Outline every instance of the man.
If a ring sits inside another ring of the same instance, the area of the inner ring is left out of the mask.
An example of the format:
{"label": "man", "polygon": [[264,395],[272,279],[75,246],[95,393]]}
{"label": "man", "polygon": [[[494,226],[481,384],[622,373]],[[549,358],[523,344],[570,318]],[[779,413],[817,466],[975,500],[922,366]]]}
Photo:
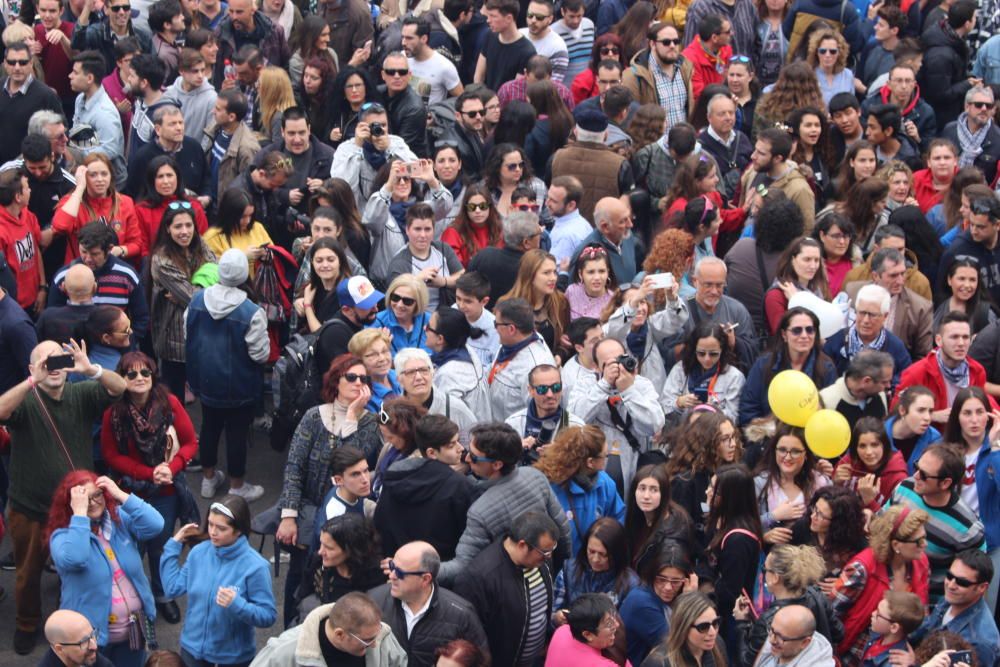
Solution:
{"label": "man", "polygon": [[548,56],[537,54],[530,57],[523,72],[519,72],[517,77],[502,84],[497,92],[497,97],[503,110],[513,100],[528,102],[527,87],[532,83],[542,81],[550,81],[560,98],[569,110],[574,111],[575,103],[573,95],[569,88],[562,83],[553,79],[553,65]]}
{"label": "man", "polygon": [[920,163],[918,150],[916,146],[904,137],[903,130],[903,120],[899,107],[894,104],[874,105],[869,107],[866,122],[866,139],[876,147],[876,157],[880,166],[890,161],[895,160],[907,163]]}
{"label": "man", "polygon": [[228,4],[220,0],[203,0],[197,10],[200,16],[202,27],[214,33],[222,19],[227,15]]}
{"label": "man", "polygon": [[[32,349],[37,345],[37,337],[35,329],[29,316],[4,289],[0,287],[0,392],[5,392],[24,380],[27,376],[27,370]],[[49,310],[42,312],[42,318],[48,314]]]}
{"label": "man", "polygon": [[470,478],[457,472],[453,467],[461,465],[465,451],[459,439],[459,427],[444,415],[426,414],[417,422],[413,436],[420,457],[408,457],[392,464],[384,475],[382,490],[374,514],[374,524],[381,538],[382,549],[389,553],[410,541],[425,540],[445,559],[454,559],[456,547],[466,526],[466,515],[473,500],[473,486]]}
{"label": "man", "polygon": [[71,42],[75,22],[68,21],[62,18],[63,10],[63,0],[38,0],[37,5],[37,13],[40,20],[34,27],[35,40],[40,46],[38,57],[47,80],[52,81],[65,111],[68,112],[72,109],[74,96],[69,87],[68,76],[71,69],[70,57],[73,53]]}
{"label": "man", "polygon": [[790,136],[785,130],[777,128],[769,128],[759,132],[750,161],[750,166],[743,174],[741,180],[742,204],[746,204],[748,197],[755,196],[759,185],[763,185],[769,190],[774,189],[781,190],[787,198],[798,205],[802,213],[806,234],[811,232],[815,216],[815,196],[809,183],[795,162],[790,161],[792,142]]}
{"label": "man", "polygon": [[985,550],[984,527],[978,516],[961,498],[960,491],[965,471],[963,456],[948,445],[937,443],[924,450],[913,467],[914,475],[900,483],[893,493],[891,504],[926,511],[930,518],[925,525],[925,552],[930,565],[929,597],[934,604],[943,597],[946,575],[957,554],[968,549]]}
{"label": "man", "polygon": [[[622,86],[623,76],[623,67],[619,61],[610,59],[599,60],[596,83],[598,94],[579,103],[573,110],[590,107],[603,110],[603,98],[611,88]],[[633,100],[630,106],[630,114],[634,104],[637,109],[638,104]]]}
{"label": "man", "polygon": [[501,347],[492,363],[488,378],[493,420],[504,420],[524,408],[525,380],[530,370],[542,364],[555,365],[555,361],[549,349],[535,329],[534,315],[531,306],[524,299],[514,298],[498,303],[495,309],[495,327],[500,339]]}
{"label": "man", "polygon": [[[411,273],[424,281],[428,290],[427,312],[435,312],[441,304],[451,303],[456,282],[465,271],[451,246],[441,241],[434,241],[434,225],[435,215],[432,207],[424,202],[417,202],[408,209],[405,216],[406,244],[392,259],[389,266],[388,281],[390,282],[403,273]],[[431,168],[429,161],[425,167],[429,172]]]}
{"label": "man", "polygon": [[517,19],[520,8],[518,0],[487,0],[485,6],[487,21],[490,31],[476,65],[474,80],[477,83],[484,83],[489,89],[497,91],[504,82],[512,80],[527,67],[528,59],[536,53],[531,41],[518,30]]}
{"label": "man", "polygon": [[555,11],[554,4],[549,0],[531,0],[528,5],[527,18],[527,27],[521,28],[520,33],[530,41],[538,55],[546,57],[551,64],[552,72],[551,77],[553,81],[560,84],[564,82],[569,62],[568,48],[561,36],[552,29]]}
{"label": "man", "polygon": [[957,634],[972,645],[980,665],[996,665],[1000,636],[991,610],[987,603],[987,592],[995,573],[990,557],[977,549],[967,549],[957,554],[945,574],[944,599],[939,601],[925,618],[923,624],[906,639],[912,644],[917,644],[930,632],[943,630]]}
{"label": "man", "polygon": [[[323,15],[331,29],[330,48],[334,50],[340,63],[348,63],[360,49],[370,53],[374,30],[370,5],[363,0],[337,0],[324,5]],[[369,58],[365,54],[364,61]]]}
{"label": "man", "polygon": [[562,18],[552,25],[552,30],[561,37],[566,45],[568,54],[568,65],[562,84],[569,86],[577,75],[589,67],[595,34],[595,26],[593,21],[584,15],[586,7],[584,0],[568,0],[561,3],[560,13]]}
{"label": "man", "polygon": [[732,38],[732,24],[725,16],[718,14],[708,14],[701,19],[696,36],[682,52],[683,57],[693,65],[691,84],[691,92],[696,100],[707,85],[723,83],[723,74],[733,53],[730,43]]}
{"label": "man", "polygon": [[172,83],[177,76],[181,49],[183,42],[177,38],[184,35],[186,28],[184,18],[184,12],[178,0],[157,0],[148,8],[148,24],[153,34],[151,53],[160,59],[167,67],[167,81]]}
{"label": "man", "polygon": [[963,96],[975,85],[982,85],[982,81],[967,76],[969,60],[969,49],[965,38],[975,28],[978,3],[973,0],[956,0],[947,11],[947,19],[927,29],[921,37],[924,53],[925,64],[918,74],[918,79],[929,103],[935,110],[939,132],[960,115]]}
{"label": "man", "polygon": [[578,178],[584,190],[578,209],[585,219],[593,219],[597,225],[595,206],[597,202],[617,198],[631,190],[634,180],[629,161],[605,145],[609,124],[607,116],[600,110],[588,109],[574,113],[576,124],[573,130],[575,141],[554,152],[551,163],[551,173],[553,178],[570,175]]}
{"label": "man", "polygon": [[532,461],[537,460],[541,449],[552,442],[555,436],[561,429],[572,426],[584,426],[584,421],[563,406],[564,388],[559,367],[547,364],[541,364],[531,369],[528,374],[527,381],[528,396],[527,407],[517,411],[506,418],[505,422],[521,435],[523,446],[527,460]]}
{"label": "man", "polygon": [[452,128],[445,133],[441,141],[455,143],[462,162],[462,171],[472,179],[480,178],[486,157],[485,150],[481,136],[485,114],[484,104],[477,94],[466,91],[458,96],[455,106],[455,117],[456,121]]}
{"label": "man", "polygon": [[98,141],[98,145],[83,150],[85,155],[99,150],[111,159],[114,168],[115,186],[124,189],[128,175],[125,160],[125,145],[120,116],[116,107],[101,84],[106,72],[105,63],[99,52],[91,50],[77,54],[73,59],[73,67],[70,77],[70,85],[77,94],[73,120],[73,126],[85,124],[92,127]]}
{"label": "man", "polygon": [[457,424],[460,431],[460,440],[464,446],[469,443],[469,435],[473,427],[481,421],[461,398],[434,387],[434,367],[428,353],[421,348],[404,348],[398,351],[393,360],[394,369],[404,396],[427,410],[429,414],[443,415]]}
{"label": "man", "polygon": [[[64,347],[52,341],[42,341],[31,352],[28,378],[0,396],[0,420],[6,425],[11,437],[10,480],[7,530],[13,543],[17,574],[16,599],[16,626],[13,643],[16,654],[27,655],[34,648],[41,619],[41,575],[48,555],[43,533],[53,493],[65,475],[72,469],[93,470],[92,427],[110,404],[125,392],[125,380],[113,371],[93,365],[82,348],[74,342]],[[73,367],[49,371],[47,364],[49,357],[71,354]],[[46,407],[62,437],[58,440],[39,406],[40,394],[45,394]],[[70,373],[80,373],[94,381],[67,383],[66,376]]]}
{"label": "man", "polygon": [[[544,514],[533,510],[513,512],[514,519],[506,536],[499,535],[471,561],[456,583],[455,592],[472,603],[487,634],[493,665],[530,665],[542,654],[552,612],[553,592],[552,575],[548,561],[557,547],[563,529]],[[524,467],[519,472],[534,470]],[[560,512],[564,525],[566,518]]]}
{"label": "man", "polygon": [[386,56],[383,62],[381,74],[384,84],[379,87],[389,118],[390,125],[417,156],[424,158],[429,156],[426,138],[426,126],[427,122],[426,107],[420,93],[412,86],[409,65],[406,55],[400,51],[393,51]]}
{"label": "man", "polygon": [[145,336],[149,326],[149,310],[138,272],[127,262],[111,253],[111,249],[117,243],[117,237],[113,230],[101,221],[93,221],[81,228],[78,238],[80,256],[55,274],[53,286],[48,295],[48,306],[60,307],[72,302],[75,291],[77,298],[82,295],[83,285],[78,285],[74,290],[68,282],[70,271],[81,265],[89,269],[96,284],[92,296],[92,303],[99,305],[114,305],[127,313],[137,340]]}
{"label": "man", "polygon": [[0,172],[0,251],[4,256],[7,264],[14,273],[17,283],[17,302],[25,310],[38,316],[44,309],[49,290],[41,254],[41,234],[37,218],[28,208],[31,193],[27,176],[20,168]]}
{"label": "man", "polygon": [[148,162],[161,155],[169,155],[177,164],[184,180],[185,190],[196,194],[203,208],[208,209],[212,201],[209,188],[209,180],[205,176],[206,163],[204,154],[198,141],[185,134],[185,122],[183,113],[180,108],[171,104],[163,104],[158,106],[153,116],[155,139],[138,150],[130,162],[127,191],[138,196],[144,186]]}
{"label": "man", "polygon": [[554,224],[550,233],[551,247],[550,251],[556,258],[558,265],[565,260],[572,260],[576,250],[590,234],[592,229],[589,221],[580,214],[579,207],[584,195],[583,185],[577,177],[570,175],[554,177],[547,192],[546,207],[554,218]]}
{"label": "man", "polygon": [[486,654],[489,650],[487,639],[473,606],[460,596],[438,585],[436,581],[441,564],[441,558],[433,546],[425,541],[413,541],[398,547],[388,564],[389,582],[370,591],[371,598],[381,609],[383,617],[391,628],[396,639],[406,650],[409,665],[415,667],[430,667],[438,663],[435,652],[438,647],[455,639],[467,640]]}
{"label": "man", "polygon": [[889,70],[887,83],[878,89],[878,94],[869,96],[862,105],[862,110],[866,113],[879,102],[883,104],[894,104],[898,106],[903,116],[903,134],[912,142],[924,153],[937,132],[937,124],[934,110],[921,96],[919,87],[916,83],[918,70],[911,64],[898,62]]}
{"label": "man", "polygon": [[595,375],[598,371],[593,355],[593,346],[603,338],[603,329],[599,320],[589,317],[579,317],[572,321],[567,329],[567,335],[574,349],[576,354],[564,363],[561,373],[561,379],[563,387],[563,393],[567,398],[567,402],[573,400],[573,391],[576,385],[585,377]]}
{"label": "man", "polygon": [[378,606],[364,593],[355,591],[345,595],[334,603],[322,605],[310,612],[301,624],[287,630],[277,637],[272,637],[250,664],[254,667],[286,667],[290,665],[321,665],[327,667],[337,667],[350,664],[362,664],[374,667],[407,667],[407,655],[395,638],[390,627],[384,623]]}
{"label": "man", "polygon": [[666,132],[677,123],[686,121],[694,106],[695,97],[691,89],[693,73],[693,65],[681,55],[681,39],[679,31],[671,23],[653,23],[647,32],[648,48],[636,54],[624,74],[622,82],[639,104],[658,103],[666,110]]}
{"label": "man", "polygon": [[26,135],[30,116],[41,109],[46,109],[61,114],[62,106],[57,93],[42,82],[35,79],[32,74],[32,56],[30,48],[22,42],[16,42],[6,46],[4,69],[6,76],[0,94],[0,116],[5,120],[5,130],[0,137],[0,162],[6,162],[17,157],[21,139]]}
{"label": "man", "polygon": [[854,144],[863,138],[864,129],[861,123],[861,107],[855,93],[838,93],[831,98],[828,107],[832,121],[830,140],[835,159],[838,163],[843,160],[847,150]]}
{"label": "man", "polygon": [[458,97],[464,90],[456,67],[450,60],[428,44],[431,31],[430,22],[424,17],[406,16],[402,22],[402,44],[415,89],[419,91],[424,102],[428,105],[436,104],[445,100],[449,97]]}
{"label": "man", "polygon": [[[215,32],[219,50],[212,79],[222,81],[226,60],[232,61],[236,55],[244,46],[251,45],[256,46],[265,60],[270,64],[284,69],[288,68],[291,55],[287,42],[287,36],[281,26],[275,24],[260,11],[253,0],[229,0],[227,16],[220,23]],[[348,62],[352,54],[338,54],[342,62]],[[335,31],[331,25],[331,33]]]}
{"label": "man", "polygon": [[485,13],[479,10],[471,0],[446,0],[445,6],[441,11],[442,16],[451,22],[458,32],[458,40],[457,51],[453,51],[459,58],[457,65],[461,81],[466,85],[473,82],[476,66],[485,44],[487,38],[491,33]]}
{"label": "man", "polygon": [[699,134],[699,141],[704,151],[714,158],[720,179],[718,187],[725,199],[731,199],[736,195],[742,173],[750,162],[754,148],[747,136],[735,127],[736,119],[736,104],[730,96],[718,94],[710,99],[707,108],[707,118],[710,125]]}
{"label": "man", "polygon": [[217,98],[216,90],[206,78],[206,64],[203,55],[197,50],[186,48],[181,50],[178,65],[180,75],[165,92],[165,97],[171,99],[182,109],[184,117],[185,135],[200,142],[207,127],[212,120]]}
{"label": "man", "polygon": [[468,272],[478,272],[489,284],[489,300],[486,307],[493,308],[502,296],[512,288],[516,279],[519,262],[526,251],[538,248],[542,231],[536,213],[516,211],[509,214],[502,220],[504,243],[502,248],[488,247],[477,252],[470,261],[467,268]]}
{"label": "man", "polygon": [[113,667],[113,663],[98,652],[96,631],[85,616],[75,611],[66,609],[58,609],[52,613],[45,623],[44,632],[49,648],[39,663],[39,667]]}
{"label": "man", "polygon": [[91,19],[94,12],[94,2],[86,2],[77,19],[72,38],[72,49],[77,52],[96,50],[102,55],[107,72],[111,70],[115,64],[114,45],[118,40],[131,36],[138,40],[143,53],[148,54],[152,53],[152,37],[147,28],[134,24],[132,20],[132,9],[129,0],[113,0],[105,5],[103,17],[92,23]]}
{"label": "man", "polygon": [[67,344],[79,326],[87,319],[97,306],[94,302],[94,296],[98,288],[93,271],[86,264],[74,262],[62,272],[61,285],[55,289],[64,293],[65,305],[59,306],[49,305],[38,319],[35,325],[39,340],[53,340],[61,344]]}
{"label": "man", "polygon": [[873,236],[873,248],[866,261],[859,264],[848,271],[842,283],[845,287],[855,282],[867,283],[872,280],[871,263],[877,251],[886,248],[893,248],[902,253],[906,261],[905,286],[926,300],[932,300],[932,291],[928,279],[919,269],[917,255],[906,247],[906,234],[899,226],[892,224],[887,224],[877,228]]}
{"label": "man", "polygon": [[800,605],[782,606],[773,617],[768,635],[768,643],[764,645],[753,664],[753,667],[781,667],[787,665],[791,667],[833,667],[838,663],[833,659],[832,647],[828,639],[816,631],[816,620],[814,614],[808,607]]}
{"label": "man", "polygon": [[373,185],[378,168],[384,163],[399,160],[406,162],[416,161],[418,157],[401,137],[390,132],[394,129],[390,122],[385,107],[377,103],[365,104],[360,113],[353,141],[343,141],[336,150],[329,175],[344,180],[350,184],[357,202],[367,202],[374,189]]}
{"label": "man", "polygon": [[235,78],[224,78],[221,86],[221,90],[237,89],[245,95],[247,100],[247,116],[242,120],[253,127],[260,127],[260,112],[258,96],[258,89],[260,77],[266,62],[259,48],[252,44],[247,44],[237,51],[232,61],[236,74]]}
{"label": "man", "polygon": [[899,6],[883,6],[879,8],[873,30],[874,40],[867,43],[860,56],[860,62],[857,73],[858,77],[867,88],[875,79],[890,70],[895,62],[893,52],[900,42],[900,34],[907,26],[907,16]]}
{"label": "man", "polygon": [[820,399],[825,408],[838,411],[852,424],[862,417],[874,417],[882,421],[886,415],[888,407],[887,391],[892,387],[893,373],[893,359],[889,354],[874,350],[864,350],[852,357],[842,375],[834,384],[820,390]]}
{"label": "man", "polygon": [[902,340],[886,326],[887,316],[891,307],[891,296],[888,290],[879,285],[867,283],[858,288],[854,297],[854,321],[850,326],[839,331],[826,340],[823,351],[834,363],[839,373],[844,373],[853,359],[864,350],[874,350],[887,353],[893,361],[893,374],[890,387],[896,386],[899,382],[901,372],[911,364],[912,358]]}
{"label": "man", "polygon": [[630,91],[621,85],[616,85],[609,88],[597,97],[600,109],[608,119],[608,126],[604,143],[610,149],[626,158],[634,152],[633,139],[627,130],[635,104]]}
{"label": "man", "polygon": [[232,182],[248,169],[256,155],[262,150],[251,128],[242,121],[247,113],[247,99],[242,93],[234,88],[220,92],[214,105],[212,122],[205,128],[201,141],[201,146],[207,158],[206,170],[210,194],[216,202]]}
{"label": "man", "polygon": [[[739,54],[753,54],[757,37],[757,27],[760,21],[755,4],[750,0],[696,0],[688,8],[685,19],[684,44],[690,44],[695,40],[695,36],[700,34],[701,22],[710,15],[720,16],[731,22],[732,40],[732,52]],[[786,29],[784,34],[788,35],[792,32]]]}
{"label": "man", "polygon": [[162,90],[166,74],[166,66],[158,59],[150,54],[142,53],[133,58],[127,78],[127,83],[135,99],[135,103],[128,143],[128,154],[130,162],[139,149],[155,139],[154,127],[152,117],[159,105],[171,104],[177,106],[174,102],[164,98]]}
{"label": "man", "polygon": [[47,109],[43,109],[31,114],[28,123],[28,134],[42,134],[49,139],[52,152],[55,157],[56,165],[71,174],[77,163],[77,157],[68,146],[68,140],[66,122],[65,118],[61,113],[57,113]]}
{"label": "man", "polygon": [[484,368],[490,366],[500,346],[499,336],[494,325],[495,319],[493,313],[486,308],[491,301],[491,286],[489,280],[479,272],[468,270],[456,281],[455,302],[454,307],[462,312],[470,326],[481,330],[485,333],[477,339],[469,339],[467,345],[472,353],[476,354]]}
{"label": "man", "polygon": [[976,59],[973,65],[973,75],[983,80],[984,84],[989,85],[1000,84],[1000,69],[997,68],[997,63],[1000,62],[1000,35],[993,35],[977,50]]}
{"label": "man", "polygon": [[995,196],[972,199],[969,208],[969,224],[967,230],[959,234],[942,255],[939,265],[939,290],[943,284],[946,271],[959,255],[971,256],[977,260],[980,270],[980,287],[988,291],[994,303],[1000,296],[1000,222],[1000,203]]}
{"label": "man", "polygon": [[374,321],[378,305],[385,295],[374,288],[369,280],[363,276],[354,276],[341,281],[337,288],[337,296],[341,311],[334,315],[317,334],[315,352],[316,368],[321,377],[328,369],[333,359],[342,354],[348,352],[348,342],[353,335]]}
{"label": "man", "polygon": [[945,126],[941,136],[949,140],[960,149],[959,167],[974,166],[982,172],[988,185],[994,183],[997,173],[997,163],[1000,158],[1000,128],[997,128],[993,120],[996,103],[993,90],[989,86],[975,85],[965,95],[965,111],[954,121]]}
{"label": "man", "polygon": [[[594,244],[602,246],[607,252],[615,276],[620,284],[626,284],[633,280],[642,263],[641,250],[632,232],[633,222],[630,206],[619,199],[612,197],[605,197],[597,202],[594,208],[593,221],[596,229],[579,245],[574,255],[574,259],[583,247]],[[571,265],[570,274],[575,270],[575,266]]]}

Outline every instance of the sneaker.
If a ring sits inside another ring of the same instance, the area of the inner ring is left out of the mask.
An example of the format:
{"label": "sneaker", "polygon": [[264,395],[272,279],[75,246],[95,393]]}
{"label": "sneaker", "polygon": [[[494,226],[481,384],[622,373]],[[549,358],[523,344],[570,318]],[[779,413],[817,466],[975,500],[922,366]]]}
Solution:
{"label": "sneaker", "polygon": [[253,428],[266,433],[270,433],[272,424],[272,418],[268,415],[261,415],[263,416],[256,417],[253,422]]}
{"label": "sneaker", "polygon": [[230,488],[229,493],[243,497],[248,503],[256,500],[262,497],[264,493],[264,490],[262,486],[248,483],[245,482],[240,488]]}
{"label": "sneaker", "polygon": [[0,562],[0,570],[11,571],[15,571],[15,563],[14,556],[13,552],[9,552]]}
{"label": "sneaker", "polygon": [[215,496],[219,485],[225,480],[225,474],[220,470],[216,470],[212,479],[203,478],[201,484],[201,496],[206,499],[210,499]]}
{"label": "sneaker", "polygon": [[203,469],[199,456],[195,456],[188,464],[185,469],[188,472],[201,472]]}

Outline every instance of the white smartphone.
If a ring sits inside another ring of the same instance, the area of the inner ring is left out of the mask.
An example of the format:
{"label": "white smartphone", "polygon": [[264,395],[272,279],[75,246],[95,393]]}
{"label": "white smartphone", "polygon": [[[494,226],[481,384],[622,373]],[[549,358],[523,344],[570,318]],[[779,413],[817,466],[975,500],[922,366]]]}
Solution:
{"label": "white smartphone", "polygon": [[676,283],[674,276],[671,272],[667,272],[663,273],[657,273],[651,275],[653,287],[655,289],[668,289],[673,287]]}

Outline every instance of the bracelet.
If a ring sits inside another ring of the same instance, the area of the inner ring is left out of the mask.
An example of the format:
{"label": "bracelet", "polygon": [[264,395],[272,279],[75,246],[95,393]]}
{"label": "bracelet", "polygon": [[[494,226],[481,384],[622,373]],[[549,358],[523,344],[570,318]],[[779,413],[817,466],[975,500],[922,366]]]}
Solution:
{"label": "bracelet", "polygon": [[313,304],[311,303],[304,303],[303,305],[304,309],[308,310],[312,310],[313,308]]}
{"label": "bracelet", "polygon": [[49,291],[50,287],[48,284],[42,284],[40,285],[39,285],[38,289],[41,290]]}
{"label": "bracelet", "polygon": [[97,364],[93,364],[93,367],[97,369],[97,372],[94,374],[87,377],[92,380],[96,380],[100,379],[103,374],[104,370],[101,365]]}

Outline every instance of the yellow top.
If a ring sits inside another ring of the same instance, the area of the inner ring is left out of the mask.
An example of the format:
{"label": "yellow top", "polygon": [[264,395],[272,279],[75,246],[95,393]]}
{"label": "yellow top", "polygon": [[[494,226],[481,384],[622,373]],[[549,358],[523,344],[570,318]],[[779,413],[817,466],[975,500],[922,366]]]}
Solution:
{"label": "yellow top", "polygon": [[[227,249],[234,248],[244,251],[251,247],[258,247],[273,243],[264,226],[259,222],[254,221],[246,233],[234,233],[229,240],[219,227],[213,226],[209,228],[203,236],[203,240],[216,256],[220,257]],[[252,280],[255,273],[255,262],[250,261],[249,275]]]}

